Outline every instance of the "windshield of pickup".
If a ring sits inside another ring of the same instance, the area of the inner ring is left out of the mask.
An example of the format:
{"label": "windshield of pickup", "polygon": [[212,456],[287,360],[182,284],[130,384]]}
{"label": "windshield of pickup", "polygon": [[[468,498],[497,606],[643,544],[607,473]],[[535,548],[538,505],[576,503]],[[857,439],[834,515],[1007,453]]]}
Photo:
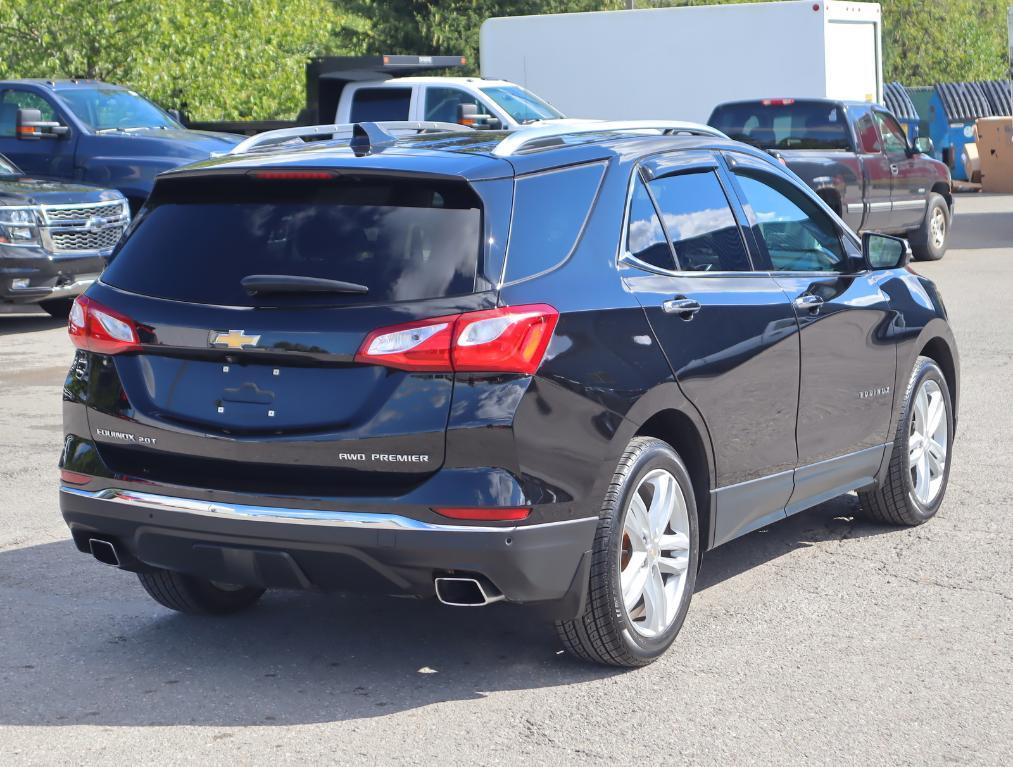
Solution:
{"label": "windshield of pickup", "polygon": [[143,128],[167,129],[180,127],[178,123],[153,104],[132,91],[97,87],[95,88],[76,88],[60,91],[59,95],[76,117],[94,131],[122,130]]}
{"label": "windshield of pickup", "polygon": [[514,120],[518,123],[523,124],[546,119],[560,119],[564,115],[550,105],[533,94],[516,85],[510,86],[495,86],[480,88],[482,92],[490,98]]}
{"label": "windshield of pickup", "polygon": [[760,101],[728,104],[716,107],[708,123],[733,139],[764,149],[784,149],[848,150],[852,147],[845,117],[839,106],[824,102],[787,99],[768,99]]}

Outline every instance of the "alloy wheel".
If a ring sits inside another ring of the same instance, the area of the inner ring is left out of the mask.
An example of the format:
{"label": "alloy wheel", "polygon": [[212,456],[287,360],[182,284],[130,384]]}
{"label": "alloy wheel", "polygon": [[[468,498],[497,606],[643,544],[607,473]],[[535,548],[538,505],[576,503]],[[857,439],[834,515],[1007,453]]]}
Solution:
{"label": "alloy wheel", "polygon": [[690,530],[686,500],[680,485],[671,473],[663,469],[655,469],[644,476],[631,496],[624,522],[622,543],[619,554],[620,583],[624,608],[632,626],[640,635],[650,638],[663,634],[674,622],[685,590],[690,554]]}
{"label": "alloy wheel", "polygon": [[945,245],[946,233],[946,217],[942,209],[937,207],[933,211],[930,221],[930,237],[935,248],[940,249]]}
{"label": "alloy wheel", "polygon": [[924,506],[930,505],[940,492],[945,474],[949,429],[949,425],[944,393],[938,383],[931,379],[924,379],[914,397],[908,446],[909,456],[908,461],[914,497]]}

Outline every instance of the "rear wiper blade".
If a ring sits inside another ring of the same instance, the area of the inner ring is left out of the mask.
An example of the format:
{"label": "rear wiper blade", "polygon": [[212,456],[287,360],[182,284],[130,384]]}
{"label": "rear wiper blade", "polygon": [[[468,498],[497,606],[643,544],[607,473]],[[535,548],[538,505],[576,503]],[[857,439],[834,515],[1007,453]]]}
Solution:
{"label": "rear wiper blade", "polygon": [[342,293],[365,294],[369,291],[368,287],[360,284],[330,279],[291,275],[248,275],[241,280],[241,285],[249,295],[290,293],[295,294],[330,293]]}

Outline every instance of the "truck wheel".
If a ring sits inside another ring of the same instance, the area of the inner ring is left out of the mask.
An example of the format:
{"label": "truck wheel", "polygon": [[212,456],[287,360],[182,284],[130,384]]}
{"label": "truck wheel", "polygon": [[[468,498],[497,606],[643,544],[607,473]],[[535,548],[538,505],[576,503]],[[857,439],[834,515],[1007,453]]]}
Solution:
{"label": "truck wheel", "polygon": [[65,299],[56,299],[44,301],[39,304],[41,308],[54,318],[65,320],[67,319],[73,305],[73,299]]}
{"label": "truck wheel", "polygon": [[254,604],[264,594],[264,589],[226,584],[222,584],[198,577],[160,569],[149,572],[137,573],[141,584],[150,596],[161,605],[179,612],[195,615],[222,615],[240,611]]}
{"label": "truck wheel", "polygon": [[864,514],[872,520],[887,524],[913,526],[922,524],[935,515],[942,502],[948,480],[953,432],[951,396],[945,379],[938,365],[928,357],[918,357],[907,390],[894,442],[886,477],[877,490],[858,493]]}
{"label": "truck wheel", "polygon": [[633,438],[620,460],[605,497],[593,546],[587,606],[583,615],[574,620],[556,622],[557,631],[566,650],[582,660],[623,667],[641,667],[660,657],[672,643],[684,622],[695,584],[699,556],[697,514],[691,482],[684,464],[672,448],[660,439]]}
{"label": "truck wheel", "polygon": [[915,261],[933,261],[941,259],[945,253],[947,245],[950,219],[948,206],[944,198],[936,193],[930,193],[925,218],[919,229],[910,233],[909,240]]}

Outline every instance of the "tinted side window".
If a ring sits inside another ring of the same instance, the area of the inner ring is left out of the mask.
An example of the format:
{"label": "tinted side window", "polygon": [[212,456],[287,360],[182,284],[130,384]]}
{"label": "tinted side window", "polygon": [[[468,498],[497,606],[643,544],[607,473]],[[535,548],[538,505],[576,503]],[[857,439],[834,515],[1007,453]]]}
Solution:
{"label": "tinted side window", "polygon": [[639,260],[650,265],[668,270],[675,270],[675,265],[673,255],[659,217],[645,185],[638,174],[635,181],[635,185],[631,201],[627,235],[627,251]]}
{"label": "tinted side window", "polygon": [[564,261],[572,250],[587,218],[604,172],[604,164],[594,164],[522,177],[516,180],[513,212],[504,282],[510,282],[543,272]]}
{"label": "tinted side window", "polygon": [[887,154],[895,155],[906,154],[907,148],[907,142],[903,131],[893,118],[877,111],[873,113],[881,131],[885,148]]}
{"label": "tinted side window", "polygon": [[774,270],[791,271],[843,272],[848,270],[837,227],[829,216],[802,192],[794,188],[790,182],[765,174],[753,174],[747,170],[737,171],[738,181],[748,203],[752,209],[760,239],[766,247]]}
{"label": "tinted side window", "polygon": [[409,118],[411,94],[411,88],[366,88],[355,91],[350,117],[350,122],[371,121],[403,121]]}
{"label": "tinted side window", "polygon": [[688,173],[663,177],[650,183],[650,188],[658,204],[665,230],[672,243],[680,269],[688,271],[749,271],[751,267],[739,228],[716,174],[710,170],[704,172]]}
{"label": "tinted side window", "polygon": [[475,97],[464,91],[457,88],[441,87],[426,87],[425,119],[435,121],[454,123],[458,121],[458,107],[462,104],[476,105],[478,115],[489,115],[488,110]]}
{"label": "tinted side window", "polygon": [[51,104],[42,97],[27,91],[10,89],[3,92],[0,96],[0,137],[14,137],[16,133],[16,116],[17,110],[22,108],[39,109],[41,114],[41,121],[52,121],[56,120],[54,110]]}

